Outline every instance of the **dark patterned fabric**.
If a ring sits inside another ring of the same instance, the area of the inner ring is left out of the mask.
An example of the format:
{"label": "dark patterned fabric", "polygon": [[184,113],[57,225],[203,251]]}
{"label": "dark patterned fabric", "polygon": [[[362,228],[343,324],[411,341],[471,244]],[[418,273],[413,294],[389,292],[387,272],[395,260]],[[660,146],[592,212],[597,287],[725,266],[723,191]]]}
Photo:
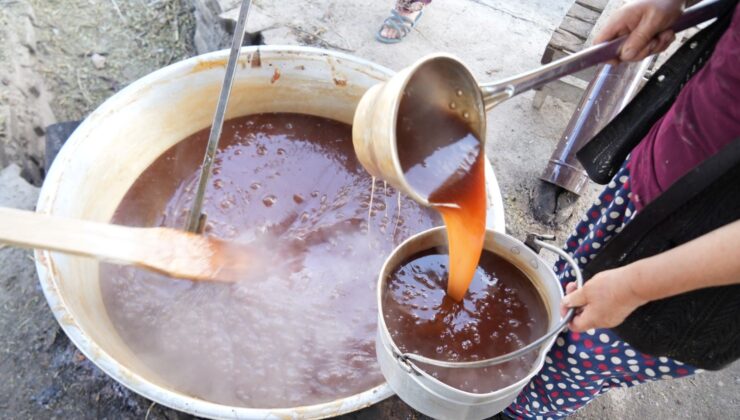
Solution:
{"label": "dark patterned fabric", "polygon": [[[522,391],[515,401],[505,412],[510,417],[520,419],[558,419],[566,417],[590,402],[596,397],[614,388],[627,387],[654,380],[683,377],[700,371],[694,367],[666,357],[656,357],[640,352],[609,329],[594,329],[583,333],[565,332],[560,335],[546,358],[543,368]],[[626,163],[584,216],[566,243],[565,249],[582,267],[595,258],[602,248],[636,216],[635,206],[631,201],[629,169]],[[574,280],[574,273],[561,258],[554,267],[563,287]]]}

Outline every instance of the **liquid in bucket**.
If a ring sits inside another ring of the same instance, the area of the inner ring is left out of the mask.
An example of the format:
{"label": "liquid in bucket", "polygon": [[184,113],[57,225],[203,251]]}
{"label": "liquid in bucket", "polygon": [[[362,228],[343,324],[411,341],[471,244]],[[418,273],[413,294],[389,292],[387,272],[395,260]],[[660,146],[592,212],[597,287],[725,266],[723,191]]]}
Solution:
{"label": "liquid in bucket", "polygon": [[[502,355],[519,349],[543,335],[547,330],[549,318],[544,301],[530,279],[507,259],[485,250],[476,266],[469,291],[460,303],[446,296],[444,286],[448,272],[447,258],[443,250],[432,249],[415,254],[401,264],[389,275],[382,297],[383,317],[390,335],[402,353],[415,353],[433,359],[457,362],[482,360]],[[528,374],[537,356],[537,352],[530,352],[518,358],[498,365],[482,368],[442,368],[418,364],[426,371],[439,380],[457,389],[475,393],[486,393],[501,389],[518,381]]]}

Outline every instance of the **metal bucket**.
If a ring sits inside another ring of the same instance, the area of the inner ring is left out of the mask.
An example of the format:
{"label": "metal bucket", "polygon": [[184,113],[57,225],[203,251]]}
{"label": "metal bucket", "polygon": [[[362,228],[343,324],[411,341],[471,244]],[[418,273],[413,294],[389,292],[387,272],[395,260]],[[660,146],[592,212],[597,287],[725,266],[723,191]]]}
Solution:
{"label": "metal bucket", "polygon": [[[379,276],[377,292],[379,313],[376,352],[382,373],[390,386],[402,400],[425,415],[438,419],[465,420],[484,419],[502,411],[513,402],[528,382],[543,366],[546,354],[552,346],[558,333],[564,329],[574,312],[571,308],[564,318],[560,316],[560,303],[563,296],[563,290],[549,264],[543,260],[531,248],[546,248],[565,258],[574,269],[579,287],[583,284],[580,272],[574,261],[563,250],[543,242],[539,238],[531,234],[526,245],[512,236],[487,230],[483,249],[503,257],[526,274],[539,292],[547,308],[549,315],[548,333],[519,350],[490,359],[470,362],[450,362],[431,359],[412,353],[402,353],[393,341],[385,323],[382,306],[382,297],[388,276],[403,262],[418,252],[447,245],[447,234],[442,226],[418,234],[408,239],[393,251],[386,261]],[[515,383],[493,392],[480,394],[462,391],[440,381],[420,367],[418,362],[445,368],[481,368],[498,364],[521,356],[531,351],[538,351],[537,357],[527,375]]]}
{"label": "metal bucket", "polygon": [[[107,222],[132,184],[153,161],[177,142],[211,124],[229,51],[220,51],[182,61],[157,71],[133,83],[109,99],[90,115],[75,132],[57,156],[44,183],[37,207],[39,212],[96,221]],[[168,407],[209,418],[270,419],[320,418],[334,416],[367,407],[393,394],[385,383],[348,397],[309,406],[268,409],[216,404],[178,391],[149,369],[119,336],[106,311],[100,292],[97,262],[84,258],[41,251],[36,251],[36,265],[42,288],[51,309],[62,328],[83,354],[110,376],[133,391]],[[389,78],[393,72],[376,64],[344,54],[312,48],[298,47],[243,47],[226,118],[266,112],[291,112],[315,115],[351,124],[356,106],[365,91],[374,85]],[[493,173],[486,164],[491,219],[488,226],[500,230],[504,229],[502,199]]]}

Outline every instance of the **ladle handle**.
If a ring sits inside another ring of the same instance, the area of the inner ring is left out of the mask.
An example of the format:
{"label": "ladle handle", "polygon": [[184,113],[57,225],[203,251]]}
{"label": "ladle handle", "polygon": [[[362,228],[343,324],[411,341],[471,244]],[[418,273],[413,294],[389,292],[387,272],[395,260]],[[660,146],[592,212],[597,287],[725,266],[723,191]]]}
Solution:
{"label": "ladle handle", "polygon": [[[611,41],[595,45],[526,73],[499,81],[480,85],[486,109],[488,110],[503,101],[524,92],[598,64],[605,62],[618,57],[622,46],[627,37],[626,35]],[[724,10],[729,2],[733,2],[736,0],[707,0],[686,10],[677,20],[671,28],[675,32],[679,32],[716,17]]]}
{"label": "ladle handle", "polygon": [[[412,362],[418,362],[439,367],[450,368],[478,368],[487,367],[500,364],[520,357],[538,348],[547,341],[562,331],[572,319],[575,314],[575,309],[571,308],[556,326],[547,333],[529,344],[515,351],[499,356],[483,360],[466,362],[451,362],[438,360],[429,358],[413,353],[405,353],[398,356],[399,362],[405,363],[407,367],[418,374],[428,376],[429,374]],[[583,287],[583,278],[579,267],[575,261],[568,253],[557,247],[543,241],[538,238],[544,238],[535,236],[532,240],[528,241],[527,245],[531,243],[538,247],[546,249],[557,254],[562,258],[572,267],[578,288]]]}

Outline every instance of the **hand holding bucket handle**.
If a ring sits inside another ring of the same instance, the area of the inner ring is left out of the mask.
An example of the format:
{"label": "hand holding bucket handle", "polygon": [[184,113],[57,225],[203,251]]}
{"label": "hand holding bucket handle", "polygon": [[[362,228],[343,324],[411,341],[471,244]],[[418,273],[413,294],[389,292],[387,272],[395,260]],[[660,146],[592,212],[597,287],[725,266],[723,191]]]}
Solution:
{"label": "hand holding bucket handle", "polygon": [[[544,343],[555,335],[560,333],[567,326],[574,316],[576,308],[570,308],[558,324],[546,334],[527,345],[515,351],[506,354],[483,360],[463,362],[455,362],[443,361],[429,358],[416,354],[410,353],[396,354],[397,359],[407,371],[423,375],[429,374],[412,362],[418,362],[434,366],[446,368],[481,368],[500,364],[522,356],[538,348]],[[573,268],[578,288],[583,287],[583,278],[579,267],[573,258],[565,251],[544,241],[553,240],[555,236],[547,235],[528,234],[525,244],[537,253],[543,248],[559,255]]]}

